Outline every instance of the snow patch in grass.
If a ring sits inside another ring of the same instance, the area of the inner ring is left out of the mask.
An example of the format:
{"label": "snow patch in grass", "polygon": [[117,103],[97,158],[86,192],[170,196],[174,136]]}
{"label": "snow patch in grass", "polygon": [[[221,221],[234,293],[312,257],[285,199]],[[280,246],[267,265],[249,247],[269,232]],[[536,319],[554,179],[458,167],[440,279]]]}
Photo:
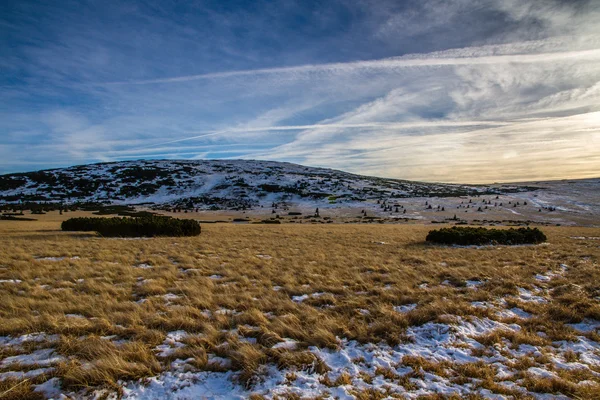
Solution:
{"label": "snow patch in grass", "polygon": [[65,314],[65,317],[70,318],[83,319],[87,318],[86,317],[80,314]]}
{"label": "snow patch in grass", "polygon": [[296,349],[298,342],[295,340],[288,338],[284,338],[284,341],[278,343],[271,347],[274,349],[285,349],[292,350]]}
{"label": "snow patch in grass", "polygon": [[470,288],[474,289],[486,283],[484,282],[486,281],[476,280],[468,280],[465,282],[467,287]]}
{"label": "snow patch in grass", "polygon": [[550,281],[552,278],[551,276],[539,274],[536,274],[535,279],[539,281],[546,282]]}
{"label": "snow patch in grass", "polygon": [[582,322],[578,323],[570,324],[566,324],[570,327],[578,331],[587,333],[596,331],[600,330],[600,321],[598,321],[590,319],[584,319]]}
{"label": "snow patch in grass", "polygon": [[215,314],[226,315],[237,315],[241,314],[241,312],[236,310],[228,309],[224,308],[215,311]]}
{"label": "snow patch in grass", "polygon": [[494,308],[495,306],[493,303],[484,301],[474,301],[470,303],[471,307],[486,309]]}
{"label": "snow patch in grass", "polygon": [[[481,334],[500,327],[512,327],[497,322],[475,318],[468,322],[457,318],[458,326],[433,323],[429,323],[422,326],[409,328],[408,333],[414,342],[394,347],[383,344],[369,344],[363,345],[355,341],[341,340],[339,349],[334,350],[312,347],[308,349],[327,364],[332,370],[328,375],[330,379],[334,380],[343,373],[349,374],[353,385],[330,387],[322,383],[323,376],[313,371],[294,371],[296,378],[291,384],[284,379],[290,370],[279,370],[274,366],[266,366],[262,370],[256,386],[249,390],[235,383],[236,372],[185,372],[171,371],[150,379],[145,386],[140,382],[129,384],[124,391],[124,399],[152,399],[166,397],[173,399],[200,398],[229,399],[248,398],[251,392],[266,395],[280,395],[289,392],[305,397],[313,397],[328,391],[333,398],[352,398],[352,391],[356,389],[378,389],[385,384],[392,393],[406,395],[410,398],[433,392],[448,395],[453,393],[465,395],[473,392],[473,386],[468,384],[463,385],[455,384],[446,379],[430,373],[425,373],[423,379],[414,378],[410,381],[416,385],[417,389],[409,393],[399,384],[374,375],[377,368],[389,368],[395,373],[401,376],[411,372],[412,368],[402,365],[403,357],[409,355],[423,356],[432,361],[475,362],[479,359],[470,355],[469,343],[472,339],[465,335]],[[208,363],[227,368],[231,361],[211,354]],[[275,347],[281,348],[295,342],[287,339]],[[373,377],[370,383],[362,379],[366,375]]]}
{"label": "snow patch in grass", "polygon": [[552,343],[562,353],[569,351],[579,354],[579,361],[591,365],[600,366],[600,344],[587,338],[582,336],[577,336],[577,342],[569,341],[560,341]]}
{"label": "snow patch in grass", "polygon": [[55,368],[40,368],[27,371],[9,371],[0,373],[0,381],[8,379],[18,379],[20,380],[25,379],[29,379],[37,377],[45,374],[49,374],[53,372]]}
{"label": "snow patch in grass", "polygon": [[526,319],[531,318],[532,315],[517,307],[514,307],[508,310],[504,309],[497,312],[497,315],[501,317],[502,318],[515,318]]}
{"label": "snow patch in grass", "polygon": [[546,303],[549,301],[543,297],[539,296],[533,294],[533,292],[524,288],[519,287],[518,290],[519,294],[518,297],[521,301],[526,302],[542,303]]}
{"label": "snow patch in grass", "polygon": [[161,296],[165,301],[167,304],[168,306],[173,301],[181,298],[181,296],[172,293],[168,293]]}
{"label": "snow patch in grass", "polygon": [[233,372],[220,373],[216,372],[195,373],[191,372],[185,372],[181,373],[166,373],[157,377],[149,378],[146,386],[142,386],[138,382],[123,388],[123,399],[151,400],[158,399],[222,399],[244,399],[243,393],[248,393],[241,387],[232,383]]}
{"label": "snow patch in grass", "polygon": [[51,399],[58,399],[62,398],[60,379],[55,377],[50,379],[42,384],[36,385],[34,391],[37,392],[42,393],[46,398]]}
{"label": "snow patch in grass", "polygon": [[200,269],[194,268],[190,268],[186,269],[180,268],[179,270],[181,273],[190,274],[198,272],[200,272]]}
{"label": "snow patch in grass", "polygon": [[303,294],[305,295],[296,296],[292,296],[292,301],[299,303],[302,302],[310,297],[308,294]]}
{"label": "snow patch in grass", "polygon": [[417,305],[416,303],[411,303],[413,304],[408,304],[404,305],[396,306],[393,307],[396,312],[405,313],[409,312],[415,309],[416,309]]}
{"label": "snow patch in grass", "polygon": [[309,298],[319,298],[325,295],[330,294],[326,292],[317,292],[310,294],[306,294],[298,296],[292,296],[292,301],[297,302],[295,303],[300,303],[308,299]]}
{"label": "snow patch in grass", "polygon": [[229,359],[214,355],[215,354],[209,354],[208,357],[208,364],[211,365],[221,368],[230,368],[232,364],[230,359],[229,361]]}
{"label": "snow patch in grass", "polygon": [[543,378],[548,378],[552,379],[557,377],[556,374],[538,367],[531,367],[527,369],[528,373],[536,377]]}
{"label": "snow patch in grass", "polygon": [[167,336],[161,345],[156,346],[154,350],[156,351],[159,357],[167,357],[174,353],[176,349],[184,347],[184,344],[180,342],[183,339],[188,336],[188,332],[181,330],[176,331],[168,332]]}
{"label": "snow patch in grass", "polygon": [[81,258],[79,256],[75,256],[71,257],[61,256],[63,257],[36,257],[35,260],[48,261],[61,261],[67,259],[73,260],[77,260]]}
{"label": "snow patch in grass", "polygon": [[24,354],[8,357],[0,362],[0,367],[5,368],[9,367],[13,365],[30,366],[28,365],[47,366],[65,360],[61,355],[55,355],[54,349],[40,349],[28,354]]}
{"label": "snow patch in grass", "polygon": [[[313,347],[307,349],[332,369],[327,375],[328,380],[333,381],[343,373],[350,376],[351,385],[329,387],[324,382],[325,375],[319,374],[312,370],[279,370],[274,364],[260,367],[254,388],[250,390],[236,383],[237,372],[186,372],[182,369],[163,373],[146,384],[141,382],[131,383],[124,389],[124,399],[152,399],[166,397],[173,399],[202,398],[228,399],[248,398],[251,393],[273,396],[291,393],[304,397],[317,396],[327,391],[332,398],[352,398],[354,390],[368,389],[379,390],[384,386],[390,393],[411,398],[436,393],[446,396],[454,394],[461,396],[477,393],[486,398],[503,398],[485,389],[476,388],[476,378],[461,384],[431,372],[420,371],[409,380],[417,389],[408,389],[396,382],[375,374],[377,368],[389,369],[395,374],[401,376],[414,372],[410,366],[403,364],[404,356],[422,357],[431,362],[447,362],[451,365],[476,362],[482,362],[495,367],[497,380],[511,378],[520,372],[509,365],[523,356],[535,357],[549,355],[552,361],[548,364],[537,363],[525,371],[532,377],[547,378],[556,378],[553,368],[572,369],[596,367],[600,366],[600,344],[583,336],[578,336],[576,341],[553,342],[553,346],[540,347],[527,344],[513,345],[508,338],[492,346],[483,345],[475,339],[496,331],[519,332],[522,326],[516,324],[509,324],[486,318],[444,315],[442,319],[451,323],[430,322],[419,326],[411,326],[406,331],[407,340],[394,348],[384,343],[373,343],[363,344],[345,339],[338,339],[338,349],[324,349]],[[507,301],[500,299],[493,302],[472,302],[471,306],[494,309],[500,317],[525,319],[532,316],[520,308],[505,309]],[[546,293],[546,289],[536,288],[529,290],[520,287],[518,299],[528,302],[547,302],[539,294]],[[586,333],[600,328],[600,321],[586,320],[579,324],[570,324],[574,328]],[[209,364],[227,369],[231,367],[231,360],[209,354]],[[169,345],[161,351],[173,352],[181,339],[176,334],[170,335],[163,345]],[[519,385],[521,381],[497,382],[506,388],[527,394],[527,390]],[[287,338],[275,345],[274,349],[295,349],[298,342]],[[292,300],[299,303],[311,297],[321,296],[327,293],[314,293],[297,296],[292,296]],[[393,307],[396,312],[407,312],[415,309],[416,303]],[[578,362],[565,362],[565,352],[575,352],[578,356]],[[291,382],[285,378],[292,371],[297,378]],[[223,309],[215,313],[235,312]],[[537,398],[548,398],[548,395],[536,395]],[[484,355],[479,354],[479,350],[485,350]],[[272,317],[272,313],[265,313],[267,317]],[[540,337],[548,337],[540,331]]]}
{"label": "snow patch in grass", "polygon": [[55,342],[59,340],[59,335],[48,335],[45,333],[30,333],[32,334],[27,334],[16,337],[4,336],[0,336],[0,347],[18,347],[25,343],[30,342]]}

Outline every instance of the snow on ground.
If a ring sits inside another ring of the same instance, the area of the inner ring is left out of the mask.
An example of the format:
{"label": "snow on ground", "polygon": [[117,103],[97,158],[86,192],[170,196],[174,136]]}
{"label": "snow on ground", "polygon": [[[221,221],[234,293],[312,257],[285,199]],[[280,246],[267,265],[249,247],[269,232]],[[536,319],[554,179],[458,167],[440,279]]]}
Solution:
{"label": "snow on ground", "polygon": [[17,279],[0,279],[0,283],[18,284],[22,282],[21,280]]}
{"label": "snow on ground", "polygon": [[[97,164],[38,172],[53,181],[52,185],[38,182],[27,173],[13,178],[20,184],[9,190],[0,191],[0,202],[4,202],[3,197],[26,196],[41,197],[49,201],[60,201],[66,192],[75,191],[81,195],[71,200],[84,202],[109,201],[114,204],[173,203],[182,199],[204,197],[224,200],[222,204],[229,208],[239,206],[230,201],[245,193],[248,202],[245,206],[255,207],[260,204],[266,207],[273,202],[295,203],[307,213],[318,207],[327,209],[338,207],[340,203],[359,206],[368,198],[375,199],[383,196],[393,198],[392,205],[400,198],[411,197],[424,197],[452,193],[459,196],[467,192],[475,195],[489,191],[501,193],[508,191],[512,198],[517,198],[513,191],[524,191],[531,193],[529,189],[511,185],[502,185],[497,187],[415,182],[364,176],[329,169],[308,167],[294,164],[268,161],[246,160],[158,160],[154,161],[133,161]],[[85,182],[100,180],[107,182],[90,191]],[[153,188],[146,193],[126,190],[133,185]],[[208,210],[211,205],[200,202],[195,206]],[[137,174],[139,170],[147,171],[146,176],[142,177]],[[81,188],[72,188],[73,182],[83,184]],[[411,211],[409,215],[418,219],[422,217]],[[322,196],[311,196],[315,193],[322,193]],[[374,210],[381,208],[377,204]],[[401,218],[409,216],[403,213]],[[588,190],[594,189],[594,184]]]}
{"label": "snow on ground", "polygon": [[517,307],[513,307],[513,308],[506,310],[502,310],[497,312],[498,315],[503,318],[517,318],[526,319],[531,318],[532,315]]}
{"label": "snow on ground", "polygon": [[54,370],[54,368],[39,368],[34,370],[22,371],[16,371],[0,372],[0,381],[8,379],[29,379],[52,373]]}
{"label": "snow on ground", "polygon": [[[293,368],[278,369],[274,364],[260,365],[251,388],[238,383],[238,372],[194,371],[189,363],[192,359],[171,361],[169,370],[149,379],[137,382],[123,382],[123,399],[136,400],[209,398],[214,399],[244,399],[255,393],[271,398],[277,395],[293,394],[304,397],[313,397],[328,394],[329,398],[354,399],[359,390],[374,390],[411,399],[434,393],[463,396],[476,393],[486,398],[507,398],[480,387],[476,378],[453,379],[461,365],[482,362],[495,370],[497,384],[523,395],[532,394],[538,399],[567,398],[559,395],[529,393],[525,387],[524,377],[556,378],[561,370],[584,370],[600,376],[591,369],[600,367],[600,344],[585,336],[589,332],[600,331],[600,321],[586,320],[569,326],[578,332],[571,341],[563,340],[547,345],[513,344],[508,338],[489,347],[479,342],[478,338],[497,331],[515,334],[521,330],[518,320],[531,319],[532,315],[517,307],[507,308],[508,299],[517,299],[524,302],[546,301],[548,282],[566,272],[567,266],[562,265],[559,269],[535,276],[540,286],[531,289],[520,288],[518,296],[509,296],[486,302],[473,302],[472,306],[495,311],[490,318],[446,315],[443,319],[444,323],[432,322],[408,328],[402,343],[393,347],[385,343],[365,343],[339,338],[336,350],[309,346],[308,350],[330,368],[329,372],[319,373],[314,366],[300,370]],[[6,357],[0,363],[0,380],[12,378],[29,379],[52,374],[54,365],[66,359],[51,347]],[[37,343],[49,347],[58,340],[58,336],[41,333],[34,333],[16,337],[0,337],[0,347],[23,350],[23,343]],[[182,341],[191,334],[183,330],[168,332],[164,342],[153,349],[160,358],[170,357],[186,344]],[[60,379],[53,378],[36,386],[36,390],[51,398],[60,396]],[[208,363],[218,369],[231,367],[231,360],[209,353]],[[300,344],[289,337],[271,347],[280,351],[295,351]],[[542,356],[548,357],[549,362],[536,362],[524,370],[517,367],[518,361],[526,357],[532,360]],[[435,369],[423,369],[417,359],[440,364],[442,373]],[[395,311],[405,313],[416,309],[418,304],[406,304],[395,307]],[[313,293],[291,298],[298,302],[328,293]],[[236,314],[237,310],[219,309],[216,314]],[[473,281],[472,287],[477,287],[481,282]],[[595,384],[584,380],[580,385]],[[240,340],[253,341],[240,336]],[[571,354],[578,354],[575,361]],[[236,329],[230,334],[238,334]]]}
{"label": "snow on ground", "polygon": [[47,381],[43,383],[35,386],[35,391],[44,394],[47,398],[56,399],[63,398],[60,388],[60,382],[59,378],[52,378]]}
{"label": "snow on ground", "polygon": [[15,365],[24,366],[36,365],[37,366],[48,366],[64,360],[64,357],[56,354],[54,349],[40,349],[28,354],[21,354],[4,358],[0,363],[0,367],[5,368]]}
{"label": "snow on ground", "polygon": [[81,258],[79,256],[67,257],[51,257],[47,256],[49,257],[38,257],[34,258],[37,260],[48,261],[61,261],[66,259],[73,260],[77,260]]}
{"label": "snow on ground", "polygon": [[32,333],[28,334],[22,335],[18,337],[0,336],[0,346],[5,347],[12,347],[10,348],[21,347],[24,343],[35,342],[54,342],[58,341],[59,337],[58,335],[48,335],[44,333]]}
{"label": "snow on ground", "polygon": [[70,318],[81,319],[85,319],[86,317],[80,314],[65,314],[65,317]]}
{"label": "snow on ground", "polygon": [[298,343],[294,340],[289,338],[284,338],[284,341],[278,343],[272,346],[273,349],[284,349],[293,350],[297,347]]}
{"label": "snow on ground", "polygon": [[486,281],[474,280],[467,280],[465,283],[468,288],[476,288],[486,283],[484,282]]}
{"label": "snow on ground", "polygon": [[[462,364],[482,361],[497,368],[499,380],[512,377],[517,371],[506,366],[509,362],[525,356],[550,350],[556,360],[560,360],[566,351],[577,351],[581,354],[578,369],[600,364],[600,359],[595,353],[599,348],[598,344],[580,336],[576,342],[558,342],[551,349],[523,344],[516,349],[511,349],[506,345],[498,345],[491,349],[491,355],[473,356],[473,350],[483,347],[473,338],[498,329],[513,331],[521,330],[518,324],[507,324],[485,318],[455,318],[454,324],[429,323],[408,329],[407,334],[409,341],[393,348],[385,344],[362,344],[342,338],[338,349],[334,350],[312,347],[308,349],[332,369],[328,374],[329,381],[334,381],[343,374],[350,377],[351,385],[332,386],[324,380],[324,376],[313,371],[279,370],[274,366],[264,366],[257,384],[251,391],[241,385],[234,383],[236,374],[231,372],[192,372],[181,370],[170,371],[150,379],[149,384],[129,383],[124,390],[124,399],[182,399],[195,398],[238,399],[247,398],[252,392],[270,396],[292,393],[305,397],[310,397],[329,393],[330,398],[354,399],[353,391],[357,389],[367,389],[384,390],[410,398],[433,393],[465,395],[475,392],[493,399],[490,392],[483,389],[476,389],[473,382],[459,384],[446,377],[415,370],[411,367],[401,365],[406,356],[423,357],[430,361]],[[376,372],[383,369],[390,371],[399,376],[409,375],[410,389],[398,381],[386,379]],[[557,375],[546,366],[541,364],[527,370],[528,375],[542,377],[553,377]],[[516,382],[507,380],[505,384],[525,394],[526,390]],[[288,348],[293,341],[287,340],[278,344],[273,348]],[[290,382],[289,373],[294,373],[295,379]],[[559,366],[566,363],[557,361]]]}
{"label": "snow on ground", "polygon": [[134,267],[134,268],[143,269],[152,269],[153,267],[152,265],[145,263],[141,263],[135,266]]}
{"label": "snow on ground", "polygon": [[171,293],[167,293],[167,294],[160,296],[166,301],[164,302],[168,305],[172,303],[171,302],[180,298],[181,298],[181,296]]}
{"label": "snow on ground", "polygon": [[545,303],[548,301],[545,297],[536,295],[535,296],[534,292],[539,294],[540,290],[539,288],[534,288],[534,291],[529,290],[524,288],[518,288],[519,295],[516,297],[520,300],[524,302]]}
{"label": "snow on ground", "polygon": [[[524,344],[515,347],[507,340],[488,348],[475,339],[494,331],[517,332],[522,328],[516,323],[504,323],[501,319],[530,319],[530,314],[516,307],[510,309],[502,308],[507,302],[500,298],[497,302],[474,302],[473,306],[497,309],[498,320],[486,318],[448,316],[449,323],[428,323],[408,328],[405,343],[392,347],[386,344],[363,344],[338,337],[339,345],[335,350],[312,347],[308,349],[331,369],[330,373],[320,374],[311,369],[305,370],[278,369],[272,365],[263,366],[252,390],[236,383],[236,372],[191,372],[183,369],[171,370],[151,379],[148,383],[130,382],[124,389],[124,399],[146,400],[159,398],[178,399],[198,398],[237,399],[247,398],[251,393],[261,394],[268,397],[292,393],[304,397],[313,397],[328,393],[330,398],[354,399],[356,390],[366,389],[383,390],[409,399],[433,393],[462,396],[476,392],[487,398],[507,398],[476,386],[476,379],[461,383],[440,375],[403,364],[407,357],[422,357],[431,362],[445,362],[448,366],[481,362],[494,367],[497,373],[496,379],[499,384],[522,395],[531,394],[540,399],[568,398],[560,395],[528,393],[519,372],[512,363],[524,357],[549,354],[553,362],[529,367],[525,372],[526,376],[542,378],[557,378],[556,369],[585,369],[600,366],[600,344],[582,336],[577,336],[576,340],[555,342],[550,346],[536,346]],[[583,333],[600,329],[600,322],[587,320],[570,326]],[[542,298],[521,287],[518,298],[523,301],[541,301]],[[551,271],[537,278],[543,284],[566,271],[565,265],[558,271]],[[286,339],[272,347],[292,350],[297,342]],[[396,307],[397,312],[409,312],[417,307],[415,303]],[[577,362],[566,362],[566,354],[573,352],[579,354]],[[343,375],[348,378],[351,384],[330,384]],[[407,379],[388,379],[381,374],[383,370]],[[309,295],[291,297],[295,301],[305,301]],[[536,293],[545,294],[545,288],[537,288]],[[183,336],[184,332],[177,332],[167,338],[174,336]],[[479,352],[485,348],[484,356]],[[582,385],[591,383],[583,380]]]}
{"label": "snow on ground", "polygon": [[416,309],[417,305],[418,304],[412,303],[414,304],[409,304],[397,306],[394,307],[394,310],[401,313],[405,313],[413,310]]}
{"label": "snow on ground", "polygon": [[585,319],[585,320],[579,323],[571,324],[567,324],[571,327],[576,330],[580,332],[596,332],[600,333],[600,321],[596,321],[588,319]]}
{"label": "snow on ground", "polygon": [[[292,296],[291,300],[297,303],[300,303],[310,298],[319,298],[329,293],[321,292],[317,292],[310,294],[306,294],[294,296]],[[275,289],[275,288],[273,289],[277,291],[281,289]]]}
{"label": "snow on ground", "polygon": [[166,338],[162,344],[157,346],[155,350],[160,357],[167,357],[173,353],[176,349],[185,346],[180,341],[189,335],[184,331],[181,330],[168,333]]}

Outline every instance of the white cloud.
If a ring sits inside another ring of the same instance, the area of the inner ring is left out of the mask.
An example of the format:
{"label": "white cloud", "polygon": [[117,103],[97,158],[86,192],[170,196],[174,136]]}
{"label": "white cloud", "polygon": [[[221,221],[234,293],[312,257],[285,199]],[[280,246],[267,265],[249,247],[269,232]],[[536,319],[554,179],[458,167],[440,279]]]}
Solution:
{"label": "white cloud", "polygon": [[[246,51],[222,31],[196,45],[193,38],[203,38],[199,27],[182,27],[160,15],[147,19],[152,25],[139,28],[141,33],[125,43],[121,31],[103,33],[80,22],[64,28],[65,35],[52,44],[38,38],[25,52],[28,62],[17,66],[33,77],[25,86],[11,87],[0,95],[6,104],[35,104],[0,116],[1,142],[3,146],[29,141],[35,155],[29,164],[60,159],[67,163],[138,157],[196,158],[210,156],[267,158],[409,179],[482,182],[598,175],[600,88],[600,12],[586,3],[530,0],[427,0],[403,5],[395,1],[362,1],[347,6],[362,17],[356,26],[303,49],[282,46],[286,52],[269,57],[268,47],[286,42],[272,29],[266,34]],[[286,10],[271,10],[267,16],[248,18],[248,26],[262,26],[266,18],[276,19]],[[6,165],[24,166],[23,156],[14,151],[2,151]],[[223,19],[223,29],[232,31],[245,16],[235,14]],[[337,16],[330,11],[314,21],[325,27]],[[177,59],[170,59],[172,48],[190,52]],[[405,52],[404,46],[414,54],[392,57]],[[14,67],[15,55],[6,62]],[[122,13],[142,12],[137,8]],[[437,51],[424,52],[419,46]]]}
{"label": "white cloud", "polygon": [[[166,78],[113,82],[98,85],[141,85],[188,82],[190,81],[233,78],[269,75],[269,76],[288,75],[295,79],[309,79],[311,74],[326,73],[335,74],[369,72],[378,72],[382,70],[394,70],[408,68],[471,65],[516,64],[549,63],[566,60],[588,61],[600,61],[600,49],[588,49],[584,50],[529,54],[482,55],[476,56],[472,54],[478,48],[465,48],[458,51],[440,52],[425,57],[418,55],[413,55],[376,60],[312,65],[305,65],[292,67],[270,68],[201,74]],[[505,46],[508,50],[511,46]]]}

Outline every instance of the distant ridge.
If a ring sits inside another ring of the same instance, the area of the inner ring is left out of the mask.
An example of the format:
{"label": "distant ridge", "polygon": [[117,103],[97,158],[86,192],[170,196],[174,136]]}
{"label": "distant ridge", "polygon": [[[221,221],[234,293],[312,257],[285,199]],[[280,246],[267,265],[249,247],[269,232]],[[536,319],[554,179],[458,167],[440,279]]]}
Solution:
{"label": "distant ridge", "polygon": [[332,201],[340,203],[359,202],[377,198],[438,197],[450,197],[525,191],[533,189],[515,185],[470,185],[426,183],[358,175],[336,170],[303,166],[284,162],[245,160],[139,160],[118,162],[101,163],[23,173],[17,173],[0,176],[0,203],[29,202],[95,202],[109,204],[132,204],[149,203],[201,209],[237,209],[258,207],[280,201],[326,203]]}

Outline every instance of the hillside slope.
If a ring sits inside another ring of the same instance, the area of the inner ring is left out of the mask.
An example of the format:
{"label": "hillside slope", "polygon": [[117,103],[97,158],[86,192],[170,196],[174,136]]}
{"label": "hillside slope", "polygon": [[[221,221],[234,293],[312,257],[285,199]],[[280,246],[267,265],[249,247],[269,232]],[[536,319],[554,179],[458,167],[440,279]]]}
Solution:
{"label": "hillside slope", "polygon": [[233,209],[250,208],[282,201],[327,203],[334,201],[341,203],[359,202],[379,198],[436,197],[450,197],[525,191],[529,188],[508,185],[499,187],[424,183],[355,175],[340,171],[279,162],[244,160],[231,160],[173,161],[159,160],[155,161],[133,161],[85,165],[66,168],[0,176],[0,202],[7,203],[20,202],[98,202],[110,204],[140,204],[173,205],[186,208],[215,209]]}

